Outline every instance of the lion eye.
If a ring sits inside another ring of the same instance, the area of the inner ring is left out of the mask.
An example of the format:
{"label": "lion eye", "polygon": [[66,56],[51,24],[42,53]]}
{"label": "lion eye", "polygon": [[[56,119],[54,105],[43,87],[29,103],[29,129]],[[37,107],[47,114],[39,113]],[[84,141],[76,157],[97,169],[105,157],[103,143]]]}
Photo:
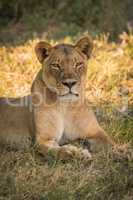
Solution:
{"label": "lion eye", "polygon": [[60,70],[60,65],[55,63],[54,63],[50,65],[51,69],[58,70]]}
{"label": "lion eye", "polygon": [[80,69],[83,68],[84,64],[85,63],[80,62],[76,64],[76,69]]}

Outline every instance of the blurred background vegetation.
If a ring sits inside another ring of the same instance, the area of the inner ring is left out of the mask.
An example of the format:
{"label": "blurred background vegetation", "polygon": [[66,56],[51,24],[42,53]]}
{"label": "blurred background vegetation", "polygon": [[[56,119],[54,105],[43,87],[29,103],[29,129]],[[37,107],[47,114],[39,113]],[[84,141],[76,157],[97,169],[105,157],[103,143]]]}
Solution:
{"label": "blurred background vegetation", "polygon": [[[85,0],[87,1],[79,0],[74,1],[72,0],[38,0],[40,1],[34,0],[0,0],[0,28],[3,35],[7,34],[10,41],[14,40],[14,35],[18,36],[18,32],[23,33],[27,28],[29,33],[23,34],[23,39],[27,39],[29,37],[33,37],[37,34],[41,34],[45,32],[50,38],[53,38],[53,29],[54,31],[54,37],[59,38],[67,35],[71,36],[75,36],[79,33],[88,31],[91,35],[95,36],[100,33],[110,33],[110,39],[117,39],[119,34],[124,31],[128,31],[132,29],[133,23],[133,1],[131,0]],[[5,41],[4,37],[0,37],[0,41]],[[11,32],[10,36],[8,35],[9,31]],[[5,31],[6,27],[8,31]]]}

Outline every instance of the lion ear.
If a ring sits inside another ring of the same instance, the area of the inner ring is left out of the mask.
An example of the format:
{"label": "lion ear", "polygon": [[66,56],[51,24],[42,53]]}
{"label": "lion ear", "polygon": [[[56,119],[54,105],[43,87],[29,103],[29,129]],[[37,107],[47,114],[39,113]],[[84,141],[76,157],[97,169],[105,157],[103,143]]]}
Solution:
{"label": "lion ear", "polygon": [[86,36],[82,38],[76,43],[75,48],[87,56],[87,58],[89,58],[91,54],[93,47],[93,42],[91,37],[87,36]]}
{"label": "lion ear", "polygon": [[42,62],[48,57],[49,53],[52,48],[52,47],[49,43],[42,41],[36,44],[38,45],[35,46],[35,50],[37,57],[40,62],[40,63],[44,63]]}

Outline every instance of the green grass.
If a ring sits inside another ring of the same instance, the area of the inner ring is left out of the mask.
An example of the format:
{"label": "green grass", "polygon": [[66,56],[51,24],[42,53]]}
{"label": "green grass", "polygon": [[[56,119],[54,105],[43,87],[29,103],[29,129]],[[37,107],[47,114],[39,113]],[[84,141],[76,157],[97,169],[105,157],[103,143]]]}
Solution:
{"label": "green grass", "polygon": [[43,157],[39,156],[32,148],[30,151],[15,151],[1,150],[0,159],[0,199],[5,200],[9,199],[12,200],[54,200],[52,199],[59,200],[83,200],[81,199],[90,200],[90,199],[97,200],[131,200],[133,195],[133,154],[131,149],[123,153],[117,153],[110,151],[102,151],[94,155],[93,161],[81,160],[76,159],[63,162],[64,161],[47,160]]}

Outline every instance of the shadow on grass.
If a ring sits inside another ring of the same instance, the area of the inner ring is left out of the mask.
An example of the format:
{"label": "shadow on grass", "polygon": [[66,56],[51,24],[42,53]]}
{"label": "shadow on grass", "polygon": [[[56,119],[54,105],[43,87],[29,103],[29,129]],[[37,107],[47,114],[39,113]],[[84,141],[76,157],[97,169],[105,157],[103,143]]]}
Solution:
{"label": "shadow on grass", "polygon": [[129,148],[125,153],[117,153],[110,151],[102,151],[94,155],[93,156],[93,160],[91,163],[86,160],[83,161],[75,159],[66,161],[65,162],[54,160],[45,160],[45,158],[40,156],[36,153],[34,149],[28,151],[24,151],[0,150],[0,199],[5,200],[5,199],[16,200],[34,200],[32,199],[39,200],[60,200],[74,200],[76,199],[81,200],[85,199],[102,200],[131,200],[133,195],[133,156],[132,149]]}

